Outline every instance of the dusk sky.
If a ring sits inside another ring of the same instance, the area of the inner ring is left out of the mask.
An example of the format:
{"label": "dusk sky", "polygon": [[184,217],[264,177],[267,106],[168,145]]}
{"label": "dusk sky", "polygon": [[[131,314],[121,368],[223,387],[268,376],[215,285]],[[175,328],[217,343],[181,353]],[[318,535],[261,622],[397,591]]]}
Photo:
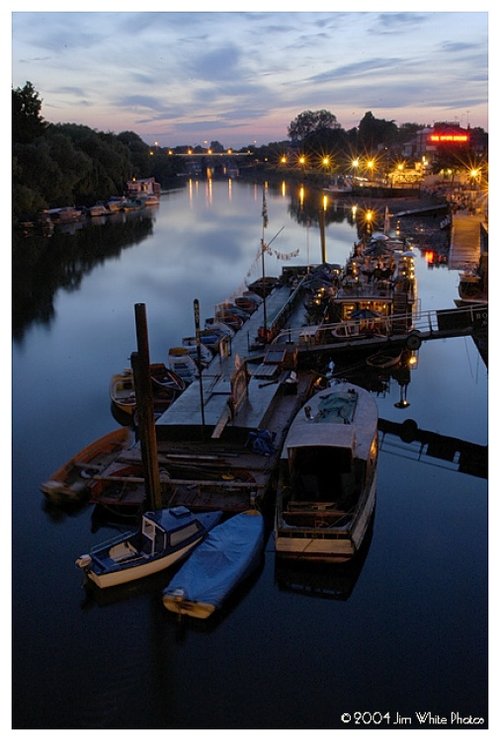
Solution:
{"label": "dusk sky", "polygon": [[[357,126],[367,111],[400,125],[407,122],[426,124],[446,120],[488,128],[488,12],[431,12],[427,9],[395,12],[260,12],[242,12],[156,12],[144,4],[144,12],[12,12],[12,86],[21,88],[29,79],[42,99],[42,117],[49,122],[75,122],[102,131],[135,131],[146,143],[168,146],[219,141],[225,146],[236,148],[286,139],[288,124],[303,110],[328,109],[345,130]],[[118,5],[127,10],[132,4]]]}

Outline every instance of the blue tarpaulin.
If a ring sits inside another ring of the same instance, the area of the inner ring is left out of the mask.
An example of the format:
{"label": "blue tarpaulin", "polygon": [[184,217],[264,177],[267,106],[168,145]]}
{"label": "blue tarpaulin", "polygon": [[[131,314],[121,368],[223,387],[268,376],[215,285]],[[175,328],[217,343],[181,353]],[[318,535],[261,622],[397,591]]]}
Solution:
{"label": "blue tarpaulin", "polygon": [[197,548],[163,591],[163,595],[171,595],[181,589],[185,600],[207,603],[219,608],[230,592],[258,565],[263,550],[264,540],[264,520],[260,513],[251,510],[234,516],[214,528],[203,542]]}

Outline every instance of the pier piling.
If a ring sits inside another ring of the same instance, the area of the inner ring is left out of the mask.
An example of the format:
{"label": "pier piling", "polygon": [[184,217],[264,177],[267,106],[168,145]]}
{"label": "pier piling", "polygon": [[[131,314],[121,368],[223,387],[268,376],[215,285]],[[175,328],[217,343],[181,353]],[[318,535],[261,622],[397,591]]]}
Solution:
{"label": "pier piling", "polygon": [[135,317],[138,351],[132,353],[131,358],[136,395],[136,405],[138,417],[142,460],[144,468],[147,495],[152,509],[160,509],[163,505],[160,479],[152,393],[150,371],[149,345],[145,304],[135,304]]}

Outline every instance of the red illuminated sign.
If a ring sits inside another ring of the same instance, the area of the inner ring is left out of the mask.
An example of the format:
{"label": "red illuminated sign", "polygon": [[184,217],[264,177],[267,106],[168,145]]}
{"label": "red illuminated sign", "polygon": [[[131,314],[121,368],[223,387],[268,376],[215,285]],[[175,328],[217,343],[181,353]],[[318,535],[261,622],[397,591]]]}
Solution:
{"label": "red illuminated sign", "polygon": [[429,135],[429,141],[434,142],[465,142],[469,141],[469,134],[437,133]]}

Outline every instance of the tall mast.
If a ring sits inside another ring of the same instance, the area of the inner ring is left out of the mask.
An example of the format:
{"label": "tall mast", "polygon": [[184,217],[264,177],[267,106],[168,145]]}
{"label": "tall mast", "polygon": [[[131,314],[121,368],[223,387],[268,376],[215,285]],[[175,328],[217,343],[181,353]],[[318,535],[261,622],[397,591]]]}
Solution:
{"label": "tall mast", "polygon": [[264,237],[265,235],[265,229],[268,225],[268,218],[267,205],[265,195],[265,184],[263,184],[262,220],[261,254],[262,266],[263,297],[263,313],[264,335],[265,339],[267,336],[267,315],[266,296],[267,292],[266,290],[265,261],[264,257],[266,246]]}

